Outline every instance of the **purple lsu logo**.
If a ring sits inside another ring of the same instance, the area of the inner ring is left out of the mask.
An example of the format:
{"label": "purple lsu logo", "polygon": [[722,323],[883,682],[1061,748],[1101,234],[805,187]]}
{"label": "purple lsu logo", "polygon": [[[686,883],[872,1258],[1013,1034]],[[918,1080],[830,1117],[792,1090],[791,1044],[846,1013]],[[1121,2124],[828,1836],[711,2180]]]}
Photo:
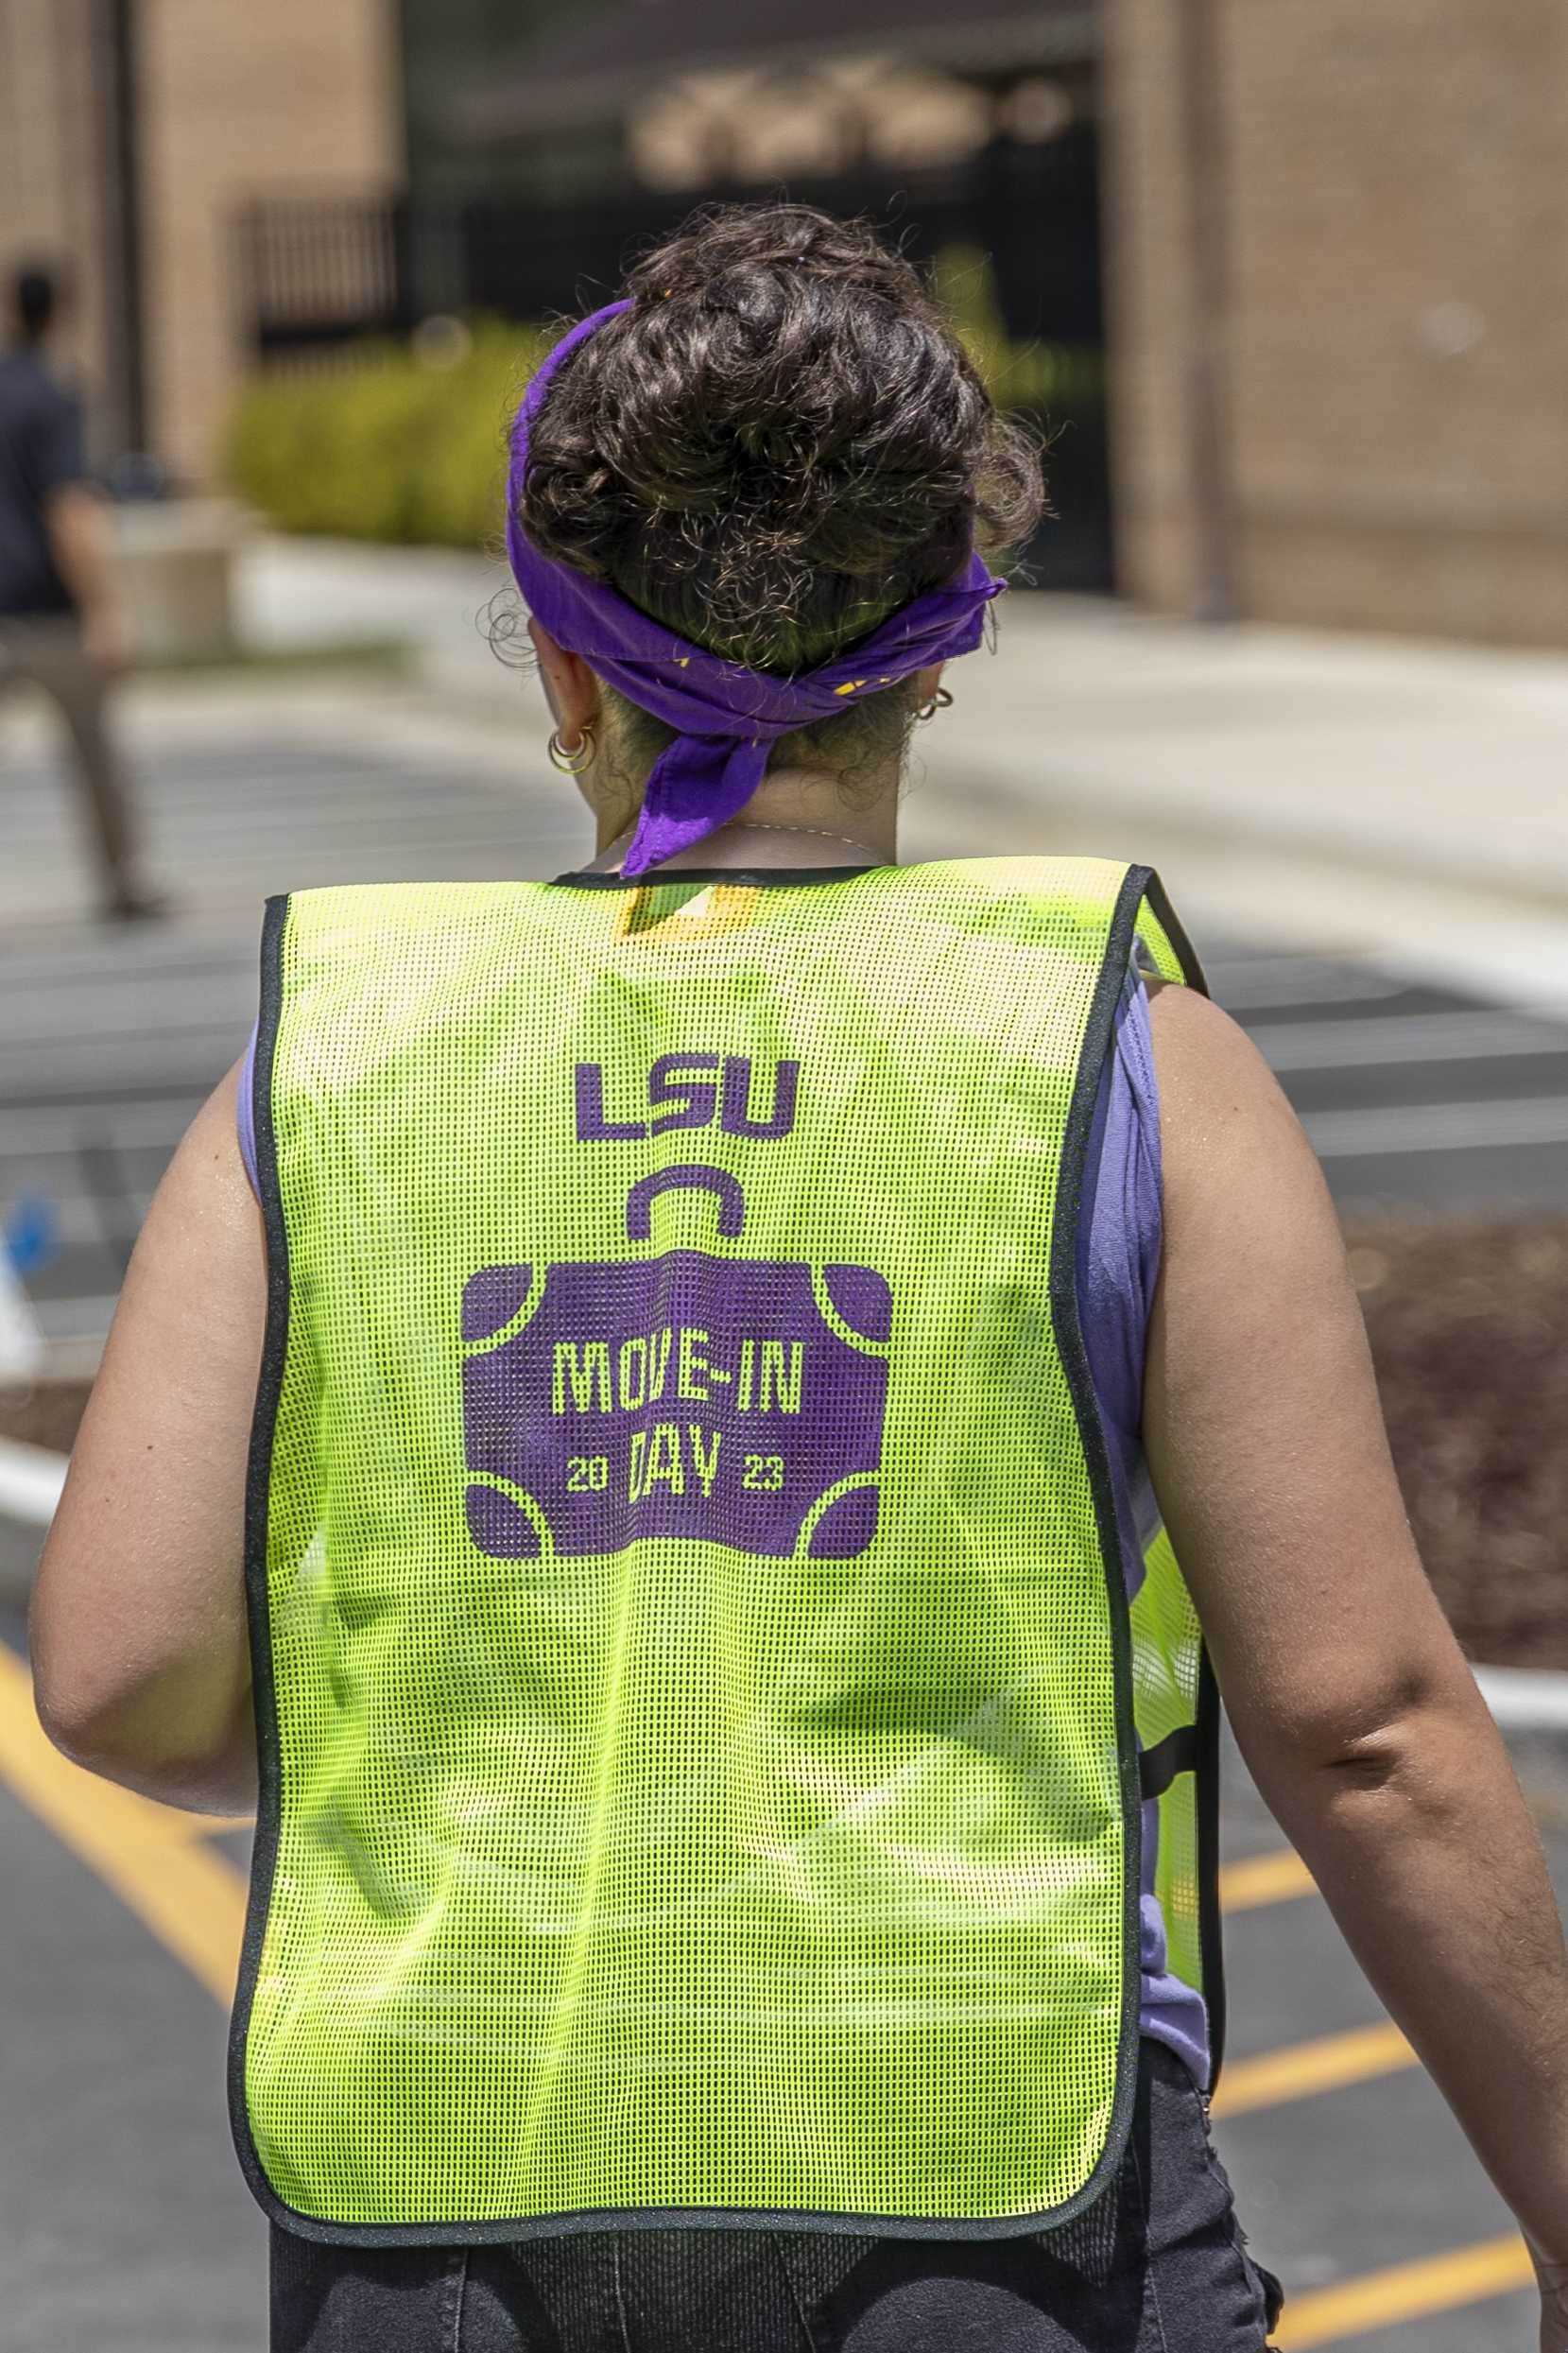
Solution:
{"label": "purple lsu logo", "polygon": [[[530,1264],[487,1266],[467,1281],[462,1306],[468,1527],[484,1553],[513,1561],[604,1554],[648,1537],[699,1539],[770,1557],[855,1558],[874,1536],[891,1330],[891,1294],[881,1273],[863,1267],[725,1258],[684,1248],[649,1259],[555,1265],[541,1275]],[[741,1186],[729,1173],[690,1164],[657,1172],[632,1186],[626,1210],[629,1240],[650,1239],[652,1201],[663,1190],[698,1186],[717,1196],[720,1236],[738,1238],[746,1213]]]}
{"label": "purple lsu logo", "polygon": [[581,1141],[640,1140],[674,1131],[702,1129],[713,1124],[716,1113],[721,1133],[734,1137],[764,1141],[787,1136],[795,1124],[800,1064],[789,1059],[775,1064],[771,1106],[765,1116],[752,1116],[752,1064],[750,1057],[721,1056],[714,1052],[669,1053],[659,1056],[652,1064],[646,1087],[651,1118],[613,1119],[605,1115],[603,1066],[593,1062],[576,1064],[577,1140]]}

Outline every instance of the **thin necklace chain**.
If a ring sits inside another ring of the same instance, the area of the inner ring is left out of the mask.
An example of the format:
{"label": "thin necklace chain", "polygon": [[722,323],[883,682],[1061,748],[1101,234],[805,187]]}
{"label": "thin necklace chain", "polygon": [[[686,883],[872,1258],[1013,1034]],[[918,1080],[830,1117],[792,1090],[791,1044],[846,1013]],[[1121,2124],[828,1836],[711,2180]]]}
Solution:
{"label": "thin necklace chain", "polygon": [[823,829],[801,825],[782,824],[759,821],[732,821],[727,831],[764,830],[806,835],[832,840],[862,850],[874,856],[879,855],[870,844]]}

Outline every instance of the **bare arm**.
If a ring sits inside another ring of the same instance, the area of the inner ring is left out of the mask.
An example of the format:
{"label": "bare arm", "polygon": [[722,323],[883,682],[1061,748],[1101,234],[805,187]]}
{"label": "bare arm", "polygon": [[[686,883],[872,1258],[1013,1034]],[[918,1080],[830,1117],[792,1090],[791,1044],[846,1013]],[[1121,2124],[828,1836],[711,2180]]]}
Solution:
{"label": "bare arm", "polygon": [[85,1767],[170,1803],[198,1810],[243,1812],[254,1803],[256,1771],[241,1552],[245,1472],[265,1320],[266,1275],[263,1228],[234,1135],[237,1064],[195,1119],[157,1190],[133,1257],[42,1560],[32,1606],[31,1641],[39,1715],[54,1741]]}
{"label": "bare arm", "polygon": [[79,612],[88,651],[108,669],[119,668],[129,656],[129,633],[113,567],[112,545],[108,515],[102,499],[85,483],[72,481],[56,490],[46,502],[44,516],[55,563]]}
{"label": "bare arm", "polygon": [[1539,2257],[1568,2263],[1568,1959],[1543,1857],[1503,1745],[1418,1560],[1388,1453],[1365,1332],[1322,1175],[1293,1113],[1249,1040],[1218,1009],[1182,990],[1163,989],[1151,1007],[1165,1157],[1165,1258],[1149,1337],[1144,1428],[1151,1475],[1205,1629],[1238,1743],[1265,1798],[1308,1864],[1370,1981],[1429,2069]]}

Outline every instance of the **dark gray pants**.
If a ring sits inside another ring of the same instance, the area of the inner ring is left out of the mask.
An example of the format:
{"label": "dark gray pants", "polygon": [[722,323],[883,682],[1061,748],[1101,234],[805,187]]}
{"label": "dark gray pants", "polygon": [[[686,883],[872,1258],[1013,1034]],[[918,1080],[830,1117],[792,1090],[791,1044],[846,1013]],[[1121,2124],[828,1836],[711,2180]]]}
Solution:
{"label": "dark gray pants", "polygon": [[1119,2173],[1092,2208],[1061,2230],[980,2243],[791,2232],[658,2229],[557,2236],[493,2247],[369,2251],[317,2245],[275,2227],[272,2243],[272,2353],[1262,2353],[1281,2303],[1278,2283],[1250,2260],[1190,2071],[1162,2044],[1143,2043],[1132,2137]]}
{"label": "dark gray pants", "polygon": [[0,696],[17,685],[32,684],[54,701],[66,731],[102,896],[106,904],[133,892],[136,884],[129,790],[107,724],[108,685],[102,672],[84,651],[79,626],[71,614],[22,616],[0,614]]}

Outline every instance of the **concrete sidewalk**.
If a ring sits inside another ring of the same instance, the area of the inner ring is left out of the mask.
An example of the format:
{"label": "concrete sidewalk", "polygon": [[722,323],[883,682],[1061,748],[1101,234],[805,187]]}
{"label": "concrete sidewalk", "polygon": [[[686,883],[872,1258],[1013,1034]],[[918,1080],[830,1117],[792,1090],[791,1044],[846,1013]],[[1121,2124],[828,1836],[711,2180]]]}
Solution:
{"label": "concrete sidewalk", "polygon": [[[1394,640],[1377,641],[1251,627],[1214,632],[1152,618],[1117,604],[1017,592],[999,606],[998,653],[954,666],[955,712],[922,733],[907,832],[912,855],[950,854],[959,815],[977,850],[1045,848],[1138,856],[1157,865],[1192,921],[1209,926],[1397,960],[1555,1012],[1568,1007],[1568,658]],[[521,629],[501,562],[451,553],[263,537],[243,559],[241,620],[257,645],[405,635],[418,648],[422,686],[455,724],[542,718],[533,691],[491,651],[484,628],[494,597]]]}

